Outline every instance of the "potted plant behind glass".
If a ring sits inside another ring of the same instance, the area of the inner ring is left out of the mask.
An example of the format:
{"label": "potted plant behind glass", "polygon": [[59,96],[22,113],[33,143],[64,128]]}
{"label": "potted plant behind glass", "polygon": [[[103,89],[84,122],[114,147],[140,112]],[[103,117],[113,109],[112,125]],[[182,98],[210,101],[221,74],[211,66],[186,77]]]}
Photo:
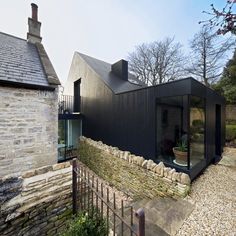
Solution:
{"label": "potted plant behind glass", "polygon": [[173,147],[173,151],[176,159],[175,160],[176,164],[186,165],[187,161],[188,154],[188,150],[187,146],[186,141],[182,141],[178,142],[176,147]]}

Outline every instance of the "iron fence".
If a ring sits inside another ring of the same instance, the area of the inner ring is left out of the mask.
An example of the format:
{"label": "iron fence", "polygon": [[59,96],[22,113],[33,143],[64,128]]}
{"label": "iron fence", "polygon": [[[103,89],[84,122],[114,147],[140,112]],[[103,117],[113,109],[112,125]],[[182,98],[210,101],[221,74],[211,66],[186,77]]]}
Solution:
{"label": "iron fence", "polygon": [[58,110],[59,114],[72,113],[73,113],[74,109],[74,96],[66,95],[60,95],[59,98]]}
{"label": "iron fence", "polygon": [[72,198],[73,196],[73,213],[76,214],[80,211],[85,211],[89,214],[93,214],[93,209],[98,209],[102,217],[107,221],[108,229],[107,235],[119,235],[123,236],[127,235],[136,236],[145,236],[145,215],[143,209],[139,209],[135,212],[132,206],[124,207],[124,202],[122,199],[119,207],[117,202],[115,193],[110,194],[109,188],[104,186],[104,183],[100,181],[92,175],[90,173],[82,164],[78,165],[77,159],[73,159],[72,177],[73,191]]}

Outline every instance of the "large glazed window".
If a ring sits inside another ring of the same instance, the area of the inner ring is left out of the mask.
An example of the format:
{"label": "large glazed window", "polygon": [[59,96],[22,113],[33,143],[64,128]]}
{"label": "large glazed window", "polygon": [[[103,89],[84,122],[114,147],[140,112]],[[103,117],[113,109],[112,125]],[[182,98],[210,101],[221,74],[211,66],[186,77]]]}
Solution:
{"label": "large glazed window", "polygon": [[157,99],[156,114],[156,126],[157,154],[156,158],[160,161],[176,166],[180,168],[188,168],[188,96],[187,95],[183,96],[167,97]]}
{"label": "large glazed window", "polygon": [[204,160],[205,156],[205,100],[199,97],[191,96],[190,97],[190,163],[191,163],[190,167],[192,167],[203,160]]}
{"label": "large glazed window", "polygon": [[68,159],[66,158],[70,158],[73,150],[77,149],[78,143],[78,138],[81,136],[82,132],[82,124],[81,120],[59,120],[58,123],[58,161],[62,161]]}

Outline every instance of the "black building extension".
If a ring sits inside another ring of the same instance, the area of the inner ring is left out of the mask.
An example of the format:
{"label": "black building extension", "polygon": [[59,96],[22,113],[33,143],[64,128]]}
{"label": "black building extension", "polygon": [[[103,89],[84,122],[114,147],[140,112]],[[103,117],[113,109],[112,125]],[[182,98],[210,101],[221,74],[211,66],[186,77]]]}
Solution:
{"label": "black building extension", "polygon": [[[91,138],[95,140],[101,140],[106,144],[119,147],[122,150],[127,150],[134,154],[143,156],[147,159],[152,159],[156,162],[163,161],[165,165],[175,168],[177,170],[188,173],[192,179],[194,178],[211,163],[219,159],[222,152],[225,140],[225,102],[224,98],[211,89],[205,86],[192,78],[183,79],[168,83],[147,87],[139,82],[132,74],[128,73],[128,63],[122,60],[112,65],[77,52],[74,55],[65,90],[65,94],[73,95],[74,86],[80,84],[80,96],[74,98],[81,101],[80,111],[83,116],[83,135]],[[182,156],[174,151],[182,150]],[[77,82],[81,80],[81,84]]]}

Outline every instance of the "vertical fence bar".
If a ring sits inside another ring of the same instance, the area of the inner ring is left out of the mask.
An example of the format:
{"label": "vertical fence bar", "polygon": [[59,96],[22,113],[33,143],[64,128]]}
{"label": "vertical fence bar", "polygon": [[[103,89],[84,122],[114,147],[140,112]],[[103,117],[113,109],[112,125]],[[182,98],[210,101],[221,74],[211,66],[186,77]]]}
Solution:
{"label": "vertical fence bar", "polygon": [[[113,235],[115,236],[116,221],[116,216],[114,212],[113,213]],[[115,211],[116,207],[116,197],[114,192],[113,194],[113,208]]]}
{"label": "vertical fence bar", "polygon": [[88,198],[88,203],[87,201],[88,205],[88,215],[91,209],[90,208],[90,179],[89,170],[87,173],[88,182],[87,180],[88,186],[87,184]]}
{"label": "vertical fence bar", "polygon": [[109,235],[109,190],[110,189],[106,188],[106,193],[107,191],[106,195],[107,193],[107,235]]}
{"label": "vertical fence bar", "polygon": [[87,201],[86,196],[87,198],[86,185],[86,168],[84,168],[84,182],[83,180],[84,185],[83,190],[84,188],[84,209],[87,210],[87,204],[86,199]]}
{"label": "vertical fence bar", "polygon": [[103,217],[103,183],[101,183],[101,199],[102,197],[101,202],[101,217]]}
{"label": "vertical fence bar", "polygon": [[69,97],[69,105],[68,109],[71,113],[71,97]]}
{"label": "vertical fence bar", "polygon": [[73,97],[72,96],[70,97],[71,103],[70,110],[72,114],[73,111]]}
{"label": "vertical fence bar", "polygon": [[78,168],[79,182],[78,184],[79,188],[79,197],[80,195],[79,200],[79,209],[82,210],[82,206],[81,201],[82,196],[81,183],[82,179],[81,178],[81,170],[82,166],[80,166],[79,170]]}
{"label": "vertical fence bar", "polygon": [[84,181],[83,176],[84,170],[84,166],[81,170],[81,209],[84,210],[83,200],[84,196],[83,181]]}
{"label": "vertical fence bar", "polygon": [[64,108],[63,113],[66,109],[66,105],[67,103],[66,98],[63,94],[63,100],[65,101],[63,106]]}
{"label": "vertical fence bar", "polygon": [[94,209],[94,193],[93,195],[94,187],[94,174],[92,177],[92,215],[93,217]]}
{"label": "vertical fence bar", "polygon": [[123,236],[124,226],[123,220],[124,218],[124,204],[122,199],[121,202],[121,214],[122,218],[121,223],[121,236]]}
{"label": "vertical fence bar", "polygon": [[77,194],[78,196],[77,189],[78,191],[77,186],[77,162],[76,158],[74,158],[72,164],[72,182],[73,180],[72,187],[73,185],[72,189],[73,193],[72,191],[73,205],[73,214],[77,214],[78,207],[77,202]]}
{"label": "vertical fence bar", "polygon": [[[96,210],[97,212],[98,209],[98,197],[96,193]],[[98,192],[98,177],[96,180],[96,192],[97,194]]]}
{"label": "vertical fence bar", "polygon": [[131,229],[130,230],[131,236],[133,235],[132,226],[133,228],[133,206],[131,206],[130,209],[131,219],[131,223],[130,221],[131,225]]}
{"label": "vertical fence bar", "polygon": [[145,214],[143,209],[141,208],[136,211],[135,215],[138,219],[138,236],[145,236]]}
{"label": "vertical fence bar", "polygon": [[87,199],[88,195],[87,190],[87,171],[85,168],[84,181],[84,190],[85,188],[84,200],[85,210],[88,211],[87,204]]}
{"label": "vertical fence bar", "polygon": [[85,184],[83,184],[84,198],[84,209],[87,210],[86,207],[86,196],[87,198],[86,193],[87,195],[86,190],[86,168],[84,168],[84,174],[83,179],[84,177],[83,183]]}
{"label": "vertical fence bar", "polygon": [[79,201],[80,197],[79,184],[80,172],[79,174],[80,166],[78,162],[78,160],[76,157],[77,165],[77,194],[78,192],[77,197],[77,212],[79,212],[80,208],[79,203],[80,205]]}

